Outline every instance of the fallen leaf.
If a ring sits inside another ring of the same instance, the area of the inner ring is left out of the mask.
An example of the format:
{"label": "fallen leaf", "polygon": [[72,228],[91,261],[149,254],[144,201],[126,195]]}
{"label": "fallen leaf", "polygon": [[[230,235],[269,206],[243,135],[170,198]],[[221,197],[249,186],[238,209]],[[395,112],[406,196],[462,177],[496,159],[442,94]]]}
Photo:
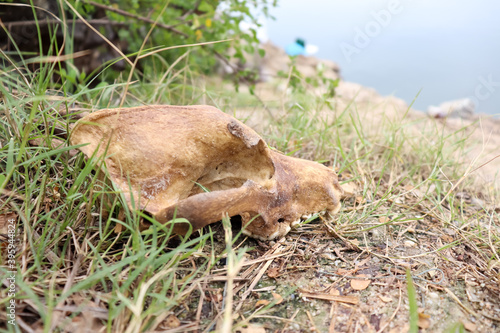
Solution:
{"label": "fallen leaf", "polygon": [[437,269],[430,269],[432,270],[428,270],[427,274],[428,274],[430,278],[434,278],[437,275],[438,271]]}
{"label": "fallen leaf", "polygon": [[218,303],[222,302],[223,298],[223,294],[222,289],[218,289],[214,292],[210,293],[210,300],[214,301],[214,302]]}
{"label": "fallen leaf", "polygon": [[430,324],[430,316],[424,313],[420,312],[418,314],[418,325],[421,329],[425,329],[429,328]]}
{"label": "fallen leaf", "polygon": [[360,241],[357,239],[351,239],[350,242],[356,246],[359,246],[360,245]]}
{"label": "fallen leaf", "polygon": [[338,268],[340,269],[337,269],[336,274],[341,275],[349,275],[351,272],[351,270],[347,270],[342,268]]}
{"label": "fallen leaf", "polygon": [[332,288],[329,293],[331,295],[338,296],[340,295],[340,291],[338,289],[334,288]]}
{"label": "fallen leaf", "polygon": [[255,305],[255,307],[266,306],[271,303],[270,302],[270,301],[262,299],[262,300],[257,301]]}
{"label": "fallen leaf", "polygon": [[66,142],[62,140],[58,139],[51,139],[48,143],[48,145],[46,139],[36,138],[35,139],[29,140],[28,143],[31,146],[50,147],[49,148],[54,149],[61,148],[59,147],[64,147],[66,144]]}
{"label": "fallen leaf", "polygon": [[442,241],[446,243],[450,243],[453,242],[453,238],[451,236],[447,235],[442,235],[441,237]]}
{"label": "fallen leaf", "polygon": [[382,216],[380,217],[379,218],[379,222],[383,224],[384,223],[386,223],[390,221],[390,219],[386,216]]}
{"label": "fallen leaf", "polygon": [[396,274],[403,275],[406,273],[404,270],[392,267],[391,269],[390,267],[390,270],[391,272]]}
{"label": "fallen leaf", "polygon": [[268,277],[273,278],[273,279],[279,276],[279,268],[276,267],[272,267],[268,269],[267,272]]}
{"label": "fallen leaf", "polygon": [[123,225],[120,223],[116,223],[114,230],[114,231],[116,234],[120,234],[123,230]]}
{"label": "fallen leaf", "polygon": [[355,194],[356,190],[356,186],[354,184],[350,183],[345,183],[347,184],[342,184],[341,187],[343,189],[343,193],[342,197],[345,198],[351,197]]}
{"label": "fallen leaf", "polygon": [[464,326],[464,327],[467,331],[474,332],[476,331],[477,327],[476,325],[468,321],[464,321],[464,319],[462,322]]}
{"label": "fallen leaf", "polygon": [[175,316],[175,315],[171,314],[164,319],[162,323],[163,328],[167,329],[178,328],[181,324],[180,320]]}
{"label": "fallen leaf", "polygon": [[361,204],[366,202],[366,198],[365,200],[362,196],[357,196],[356,198],[356,202],[359,204]]}
{"label": "fallen leaf", "polygon": [[121,209],[119,210],[117,219],[120,221],[125,221],[125,210],[123,208],[119,208]]}
{"label": "fallen leaf", "polygon": [[379,298],[385,303],[387,303],[391,301],[393,299],[391,298],[386,296],[378,295]]}
{"label": "fallen leaf", "polygon": [[283,301],[283,297],[280,295],[276,293],[272,292],[272,295],[274,299],[276,302],[276,304],[281,304]]}
{"label": "fallen leaf", "polygon": [[[351,280],[351,287],[355,290],[363,290],[367,288],[370,285],[371,281],[372,280],[358,279],[355,279]],[[360,274],[355,277],[361,278],[368,277],[368,276],[364,274]]]}

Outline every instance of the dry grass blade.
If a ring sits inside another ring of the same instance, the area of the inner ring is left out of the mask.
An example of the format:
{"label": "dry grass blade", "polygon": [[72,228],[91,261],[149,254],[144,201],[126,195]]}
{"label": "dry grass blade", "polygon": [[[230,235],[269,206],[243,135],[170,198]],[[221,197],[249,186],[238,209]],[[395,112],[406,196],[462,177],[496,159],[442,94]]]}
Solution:
{"label": "dry grass blade", "polygon": [[309,298],[325,300],[351,304],[355,304],[354,305],[359,303],[359,298],[355,296],[341,296],[326,294],[316,293],[308,291],[300,290],[300,292],[301,296]]}
{"label": "dry grass blade", "polygon": [[[75,263],[67,280],[62,292],[63,295],[69,292],[70,288],[73,286],[74,280],[80,269],[83,258],[82,254],[77,256]],[[55,330],[64,314],[62,312],[64,311],[54,311],[52,321],[52,325],[51,330]],[[56,309],[64,308],[63,307],[66,301],[67,300],[63,299],[57,304]]]}
{"label": "dry grass blade", "polygon": [[87,55],[91,54],[92,50],[83,50],[85,51],[74,52],[76,53],[62,55],[52,56],[46,56],[34,57],[27,60],[26,60],[25,64],[42,63],[52,63],[63,62],[69,60],[75,59],[81,57],[87,56]]}
{"label": "dry grass blade", "polygon": [[[260,268],[247,289],[246,290],[242,295],[236,308],[236,312],[240,310],[245,300],[250,294],[261,279],[273,261],[275,259],[273,258],[266,260],[265,264]],[[273,250],[274,251],[270,254],[280,254],[280,253],[284,248],[283,246],[279,245]],[[277,243],[279,244],[279,240]]]}
{"label": "dry grass blade", "polygon": [[470,309],[461,302],[458,298],[450,289],[445,287],[444,289],[457,304],[459,304],[461,308],[462,308],[468,313],[472,315],[477,318],[481,317],[474,311]]}
{"label": "dry grass blade", "polygon": [[233,296],[234,280],[237,275],[242,267],[245,259],[243,258],[238,260],[237,256],[232,247],[233,238],[232,234],[230,221],[228,216],[223,217],[223,222],[225,234],[225,238],[227,255],[227,272],[228,278],[226,282],[225,289],[226,294],[224,299],[225,303],[223,318],[223,322],[221,332],[224,333],[231,333],[233,325]]}
{"label": "dry grass blade", "polygon": [[309,320],[311,324],[310,329],[310,331],[314,331],[313,332],[317,330],[315,324],[315,322],[312,315],[311,314],[307,309],[306,312],[306,313]]}
{"label": "dry grass blade", "polygon": [[1,189],[0,192],[0,196],[3,197],[14,198],[18,200],[22,201],[26,200],[25,197],[13,191],[6,189]]}

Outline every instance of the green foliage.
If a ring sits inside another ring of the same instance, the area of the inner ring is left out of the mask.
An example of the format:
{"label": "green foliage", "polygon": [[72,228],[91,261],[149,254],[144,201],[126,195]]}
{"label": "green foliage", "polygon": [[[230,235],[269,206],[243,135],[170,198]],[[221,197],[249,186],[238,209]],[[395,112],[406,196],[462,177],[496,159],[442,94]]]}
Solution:
{"label": "green foliage", "polygon": [[[177,84],[176,79],[183,79],[179,84],[186,88],[186,77],[177,77],[171,70],[174,65],[182,66],[191,76],[214,73],[219,63],[229,63],[230,58],[236,58],[230,63],[245,63],[245,53],[256,53],[263,54],[263,50],[259,50],[256,30],[259,26],[259,14],[269,18],[268,8],[276,5],[276,1],[262,0],[248,1],[226,0],[170,0],[163,1],[139,0],[129,1],[91,0],[79,1],[51,0],[32,7],[29,0],[18,2],[11,0],[12,5],[6,4],[1,7],[7,10],[4,14],[8,22],[16,21],[32,30],[31,36],[23,35],[23,30],[12,32],[6,29],[0,29],[0,38],[8,42],[9,50],[0,56],[0,62],[6,69],[14,63],[36,66],[41,61],[53,62],[50,72],[53,76],[44,78],[50,81],[50,88],[63,91],[64,95],[77,94],[90,88],[103,87],[104,81],[108,84],[118,81],[139,82],[151,83],[166,80],[172,85]],[[236,81],[238,77],[252,78],[254,74],[243,70],[234,75]],[[65,55],[68,59],[57,63],[46,58]],[[33,19],[37,22],[51,21],[51,24],[33,25]],[[17,10],[23,12],[17,16],[13,15]],[[13,55],[12,59],[6,60],[6,55]],[[97,30],[92,32],[90,25]],[[242,21],[247,28],[243,29]],[[26,43],[29,38],[32,42]]]}
{"label": "green foliage", "polygon": [[[119,38],[128,42],[128,51],[139,51],[143,45],[147,48],[152,47],[159,47],[178,46],[190,44],[198,44],[215,41],[230,40],[223,43],[218,43],[196,48],[190,55],[190,65],[206,73],[212,71],[219,55],[227,56],[229,48],[233,48],[232,56],[244,62],[244,53],[254,53],[258,45],[256,28],[260,25],[256,15],[257,11],[267,17],[269,6],[276,6],[276,1],[260,0],[249,1],[229,0],[224,1],[216,0],[188,0],[154,1],[148,0],[120,1],[98,0],[94,2],[121,12],[105,11],[108,19],[116,24],[121,23],[126,24],[127,28],[118,30]],[[103,11],[102,7],[97,7],[89,2],[75,2],[75,8],[88,20],[96,17]],[[189,50],[182,48],[177,48],[161,54],[170,64]],[[247,31],[242,31],[240,23],[247,22],[252,27]],[[152,25],[146,21],[152,21],[156,22],[156,27],[151,30]],[[126,16],[123,12],[133,15],[133,18]]]}
{"label": "green foliage", "polygon": [[325,105],[327,107],[331,110],[333,110],[333,106],[331,105],[329,100],[336,96],[335,90],[339,84],[340,78],[332,79],[327,77],[323,66],[319,66],[314,76],[305,77],[300,73],[295,64],[295,57],[290,57],[291,61],[292,61],[289,73],[281,71],[278,72],[278,76],[284,79],[287,79],[288,85],[291,88],[293,95],[302,95],[307,93],[308,89],[322,87],[322,94],[316,98],[316,103]]}

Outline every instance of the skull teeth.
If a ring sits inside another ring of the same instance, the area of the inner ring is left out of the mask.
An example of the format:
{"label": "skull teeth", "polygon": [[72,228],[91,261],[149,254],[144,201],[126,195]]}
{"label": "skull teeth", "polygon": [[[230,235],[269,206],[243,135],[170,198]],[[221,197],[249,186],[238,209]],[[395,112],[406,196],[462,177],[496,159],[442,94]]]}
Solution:
{"label": "skull teeth", "polygon": [[264,241],[272,240],[279,237],[287,234],[291,229],[290,225],[285,225],[284,227],[284,231],[279,229],[277,230],[273,233],[266,237],[258,235],[256,235],[247,230],[242,230],[243,234],[259,240]]}

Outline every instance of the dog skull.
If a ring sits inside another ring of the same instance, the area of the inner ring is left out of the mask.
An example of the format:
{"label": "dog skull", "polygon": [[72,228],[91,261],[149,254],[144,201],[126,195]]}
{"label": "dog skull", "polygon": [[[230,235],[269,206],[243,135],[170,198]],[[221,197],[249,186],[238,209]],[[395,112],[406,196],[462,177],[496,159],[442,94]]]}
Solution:
{"label": "dog skull", "polygon": [[[101,110],[88,115],[78,121],[72,132],[70,142],[75,145],[89,143],[79,149],[87,156],[105,157],[105,164],[110,178],[124,194],[128,204],[132,208],[132,202],[139,203],[139,208],[152,214],[159,222],[166,223],[175,216],[186,218],[195,230],[220,220],[226,213],[230,216],[241,215],[245,234],[263,240],[269,240],[284,235],[305,215],[321,212],[335,214],[340,208],[341,191],[336,174],[329,168],[315,162],[286,156],[269,148],[260,136],[250,128],[222,111],[210,106],[146,106],[141,107]],[[175,227],[175,232],[184,233],[190,228],[186,223],[178,223]]]}

